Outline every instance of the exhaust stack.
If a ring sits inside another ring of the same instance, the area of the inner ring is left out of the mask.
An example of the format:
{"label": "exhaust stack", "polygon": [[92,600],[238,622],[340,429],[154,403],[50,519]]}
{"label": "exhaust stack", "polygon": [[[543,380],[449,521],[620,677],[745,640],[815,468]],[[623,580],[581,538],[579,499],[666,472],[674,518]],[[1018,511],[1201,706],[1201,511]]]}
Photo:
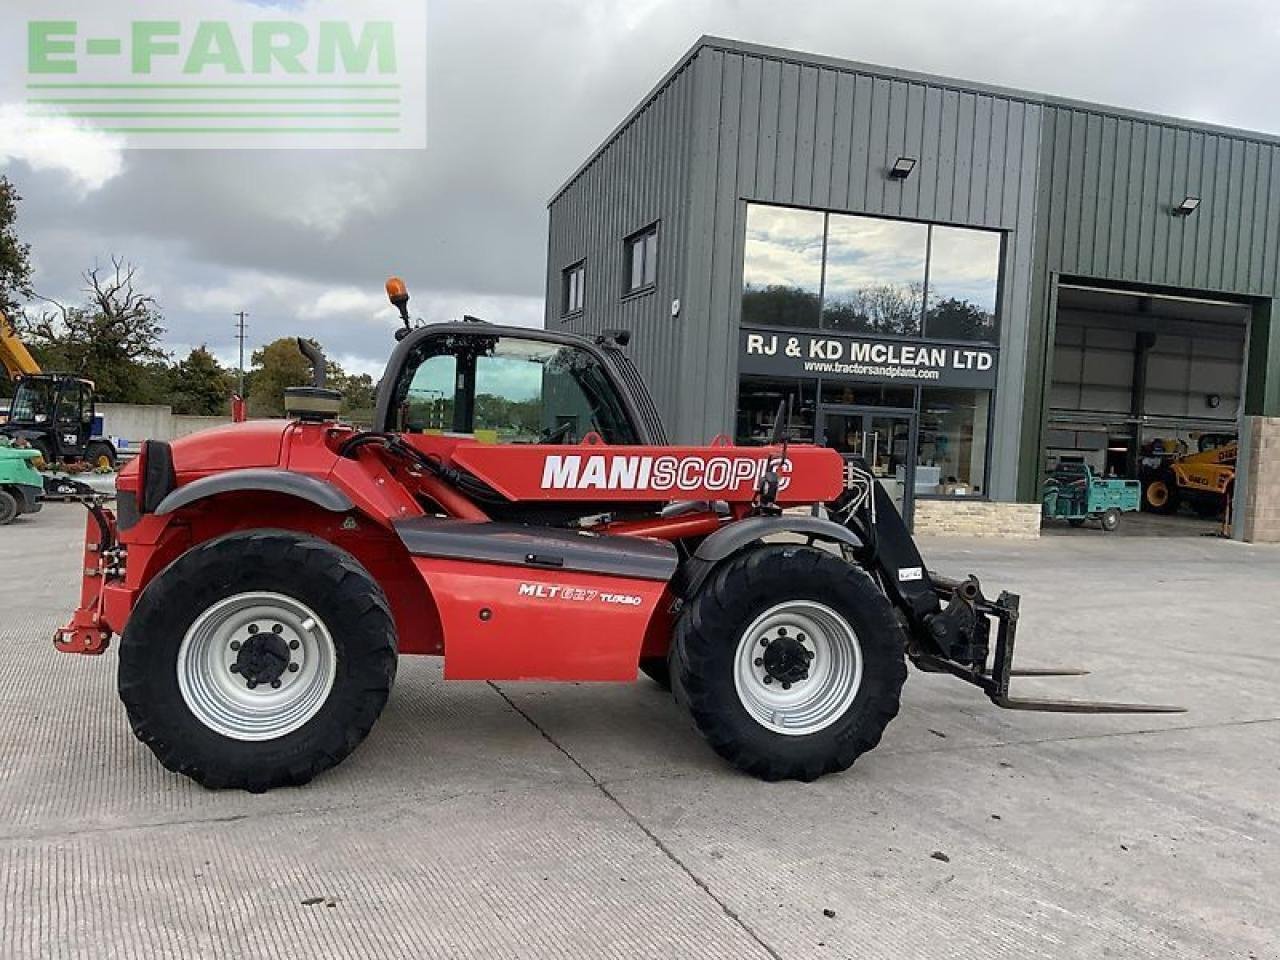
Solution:
{"label": "exhaust stack", "polygon": [[284,401],[286,415],[307,422],[321,422],[338,419],[342,395],[338,391],[327,388],[327,375],[325,358],[320,349],[309,340],[299,337],[297,343],[300,351],[308,360],[312,369],[312,386],[286,387]]}

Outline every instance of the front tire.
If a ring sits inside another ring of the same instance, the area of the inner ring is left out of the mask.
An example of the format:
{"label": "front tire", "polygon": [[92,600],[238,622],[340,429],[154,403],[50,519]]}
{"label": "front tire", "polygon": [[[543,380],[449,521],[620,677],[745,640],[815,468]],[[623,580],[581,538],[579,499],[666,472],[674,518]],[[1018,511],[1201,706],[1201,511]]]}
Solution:
{"label": "front tire", "polygon": [[740,769],[765,780],[795,779],[805,781],[847,769],[859,755],[875,747],[888,723],[898,713],[900,692],[906,677],[903,633],[887,599],[861,569],[811,546],[769,545],[755,548],[723,564],[682,612],[673,641],[673,681],[679,699],[688,705],[696,725],[717,752]]}
{"label": "front tire", "polygon": [[113,471],[117,469],[118,461],[116,452],[112,445],[104,441],[90,441],[86,446],[84,460],[93,468],[98,468],[104,466],[108,467]]}
{"label": "front tire", "polygon": [[1143,507],[1153,513],[1164,515],[1172,514],[1177,512],[1179,503],[1176,479],[1170,474],[1160,474],[1149,481],[1143,489]]}
{"label": "front tire", "polygon": [[12,494],[6,490],[0,489],[0,526],[7,525],[17,518],[21,512],[20,504],[17,498]]}
{"label": "front tire", "polygon": [[346,757],[366,736],[385,704],[396,669],[396,639],[392,617],[380,587],[353,558],[322,540],[283,531],[252,531],[218,538],[189,550],[154,579],[144,591],[124,631],[120,647],[119,692],[136,736],[171,770],[213,788],[239,788],[258,793],[278,786],[303,784]]}

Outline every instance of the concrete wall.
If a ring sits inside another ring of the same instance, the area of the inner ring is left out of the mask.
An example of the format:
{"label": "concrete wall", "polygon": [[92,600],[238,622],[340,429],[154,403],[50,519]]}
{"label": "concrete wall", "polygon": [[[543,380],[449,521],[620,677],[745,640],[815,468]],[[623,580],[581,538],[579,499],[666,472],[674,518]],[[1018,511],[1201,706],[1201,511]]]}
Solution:
{"label": "concrete wall", "polygon": [[121,452],[135,452],[141,441],[149,439],[172,440],[214,426],[231,423],[230,416],[214,417],[180,415],[174,414],[171,407],[166,405],[152,405],[96,403],[96,412],[103,417],[105,435],[111,438],[121,438],[129,442],[121,446]]}
{"label": "concrete wall", "polygon": [[1237,525],[1237,535],[1250,542],[1267,543],[1280,543],[1280,417],[1246,417],[1241,439],[1241,463],[1243,467],[1243,488],[1236,493],[1235,508],[1243,511],[1243,522]]}

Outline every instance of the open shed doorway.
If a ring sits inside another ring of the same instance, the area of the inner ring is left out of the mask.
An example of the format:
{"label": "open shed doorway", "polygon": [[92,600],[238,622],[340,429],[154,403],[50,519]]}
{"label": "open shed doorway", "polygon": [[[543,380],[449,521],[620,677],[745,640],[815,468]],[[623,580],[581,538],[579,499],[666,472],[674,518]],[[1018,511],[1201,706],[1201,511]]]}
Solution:
{"label": "open shed doorway", "polygon": [[1244,384],[1249,305],[1205,298],[1106,288],[1064,281],[1058,288],[1053,374],[1046,437],[1046,475],[1067,465],[1086,464],[1095,476],[1139,482],[1141,511],[1126,516],[1119,528],[1128,533],[1174,536],[1218,533],[1234,485],[1236,449]]}

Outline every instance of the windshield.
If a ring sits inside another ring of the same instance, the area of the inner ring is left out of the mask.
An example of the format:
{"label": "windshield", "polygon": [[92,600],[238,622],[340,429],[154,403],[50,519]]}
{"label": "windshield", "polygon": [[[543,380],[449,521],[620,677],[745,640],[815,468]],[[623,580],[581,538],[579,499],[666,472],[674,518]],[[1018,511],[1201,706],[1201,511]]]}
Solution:
{"label": "windshield", "polygon": [[447,432],[467,434],[489,443],[576,443],[589,433],[596,432],[609,444],[633,444],[639,440],[615,386],[596,356],[573,345],[513,337],[472,335],[433,337],[422,344],[408,362],[396,386],[396,429],[412,433]]}
{"label": "windshield", "polygon": [[41,424],[50,422],[55,400],[55,385],[52,380],[42,379],[24,379],[18,384],[11,407],[9,418],[10,423],[34,423]]}

